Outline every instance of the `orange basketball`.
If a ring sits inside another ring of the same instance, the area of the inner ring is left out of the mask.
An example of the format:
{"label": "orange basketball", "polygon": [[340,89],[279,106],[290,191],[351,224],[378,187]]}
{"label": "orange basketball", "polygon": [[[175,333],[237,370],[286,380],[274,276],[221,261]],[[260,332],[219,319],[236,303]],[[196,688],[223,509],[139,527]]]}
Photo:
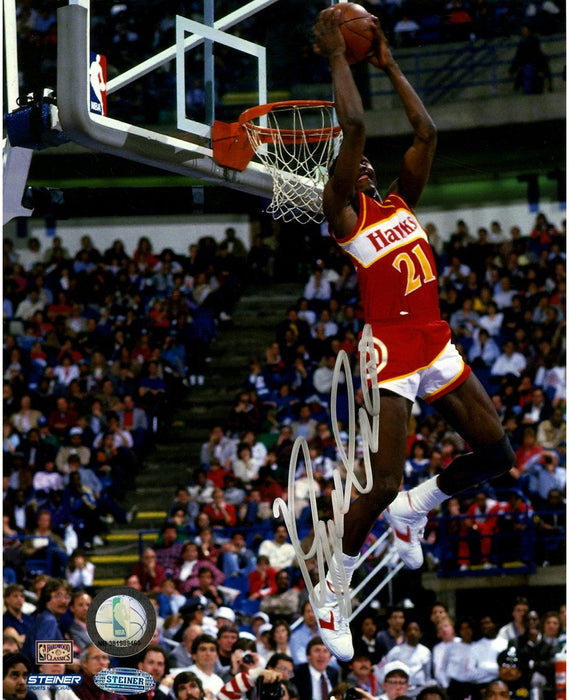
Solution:
{"label": "orange basketball", "polygon": [[353,64],[364,60],[372,51],[373,47],[374,37],[372,17],[365,8],[357,4],[348,2],[346,3],[340,3],[336,6],[341,10],[341,18],[339,26],[344,38],[346,45],[346,50],[345,52],[348,63]]}

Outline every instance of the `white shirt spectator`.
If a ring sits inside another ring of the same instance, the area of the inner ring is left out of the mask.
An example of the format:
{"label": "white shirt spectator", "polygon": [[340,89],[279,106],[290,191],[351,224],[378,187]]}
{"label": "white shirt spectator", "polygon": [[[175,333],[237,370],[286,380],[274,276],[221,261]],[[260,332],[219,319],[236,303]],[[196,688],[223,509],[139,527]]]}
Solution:
{"label": "white shirt spectator", "polygon": [[430,650],[424,645],[420,643],[414,646],[404,642],[392,648],[383,659],[386,663],[397,660],[402,662],[408,666],[410,672],[409,683],[411,687],[421,688],[431,682],[431,663],[432,655]]}
{"label": "white shirt spectator", "polygon": [[474,664],[473,675],[473,682],[480,684],[485,684],[498,677],[498,668],[497,655],[508,646],[508,641],[498,637],[494,639],[483,638],[472,644],[472,659]]}
{"label": "white shirt spectator", "polygon": [[287,542],[279,544],[273,540],[266,540],[261,543],[258,554],[266,556],[269,558],[270,566],[277,569],[287,568],[292,566],[295,555],[293,545]]}
{"label": "white shirt spectator", "polygon": [[519,377],[527,364],[527,360],[521,353],[513,351],[511,353],[509,352],[503,352],[496,360],[492,366],[491,371],[491,375],[496,376],[504,376],[508,374],[512,374]]}
{"label": "white shirt spectator", "polygon": [[332,294],[331,285],[323,276],[321,270],[316,270],[305,285],[303,296],[308,300],[329,301]]}
{"label": "white shirt spectator", "polygon": [[435,645],[432,650],[433,675],[438,684],[447,689],[451,678],[448,676],[448,666],[453,653],[451,650],[454,645],[461,643],[461,639],[459,637],[455,637],[453,641],[443,642],[442,641]]}
{"label": "white shirt spectator", "polygon": [[178,672],[185,670],[195,673],[202,682],[203,687],[205,692],[210,691],[215,697],[224,685],[224,683],[221,677],[214,673],[208,675],[198,668],[197,664],[193,664],[186,669],[177,669]]}

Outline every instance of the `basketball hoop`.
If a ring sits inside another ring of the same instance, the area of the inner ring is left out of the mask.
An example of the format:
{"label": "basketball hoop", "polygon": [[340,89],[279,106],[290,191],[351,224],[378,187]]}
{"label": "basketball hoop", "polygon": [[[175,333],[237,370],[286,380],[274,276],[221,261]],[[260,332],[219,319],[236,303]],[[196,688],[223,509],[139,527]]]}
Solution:
{"label": "basketball hoop", "polygon": [[215,122],[212,132],[214,157],[220,165],[243,170],[255,155],[273,178],[273,198],[267,210],[275,219],[281,219],[286,222],[296,221],[302,223],[323,221],[322,202],[323,188],[328,176],[328,169],[335,155],[342,129],[334,123],[333,102],[310,100],[277,102],[253,107],[243,112],[238,122],[230,125]]}

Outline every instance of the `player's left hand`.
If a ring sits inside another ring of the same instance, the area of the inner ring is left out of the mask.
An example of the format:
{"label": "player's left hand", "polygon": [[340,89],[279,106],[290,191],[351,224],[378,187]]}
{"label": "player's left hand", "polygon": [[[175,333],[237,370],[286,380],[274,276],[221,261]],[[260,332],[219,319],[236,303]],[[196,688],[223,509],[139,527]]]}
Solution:
{"label": "player's left hand", "polygon": [[374,53],[367,59],[371,64],[381,69],[385,69],[389,64],[393,63],[393,58],[389,44],[385,36],[378,18],[376,17],[372,17],[375,37],[374,48]]}

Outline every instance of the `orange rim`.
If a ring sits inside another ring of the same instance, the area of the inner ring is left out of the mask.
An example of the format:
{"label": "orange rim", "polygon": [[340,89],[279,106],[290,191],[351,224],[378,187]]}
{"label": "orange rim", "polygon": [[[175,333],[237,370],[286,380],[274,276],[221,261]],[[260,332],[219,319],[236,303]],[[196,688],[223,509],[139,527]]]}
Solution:
{"label": "orange rim", "polygon": [[295,107],[308,108],[326,107],[333,108],[334,103],[330,101],[316,100],[299,100],[295,101],[283,101],[270,103],[249,108],[242,113],[239,119],[239,125],[254,132],[262,143],[273,143],[277,140],[289,144],[295,143],[301,139],[309,143],[316,143],[333,139],[341,133],[341,128],[337,126],[325,128],[297,129],[284,129],[259,126],[251,121],[272,112],[282,109],[291,109]]}

